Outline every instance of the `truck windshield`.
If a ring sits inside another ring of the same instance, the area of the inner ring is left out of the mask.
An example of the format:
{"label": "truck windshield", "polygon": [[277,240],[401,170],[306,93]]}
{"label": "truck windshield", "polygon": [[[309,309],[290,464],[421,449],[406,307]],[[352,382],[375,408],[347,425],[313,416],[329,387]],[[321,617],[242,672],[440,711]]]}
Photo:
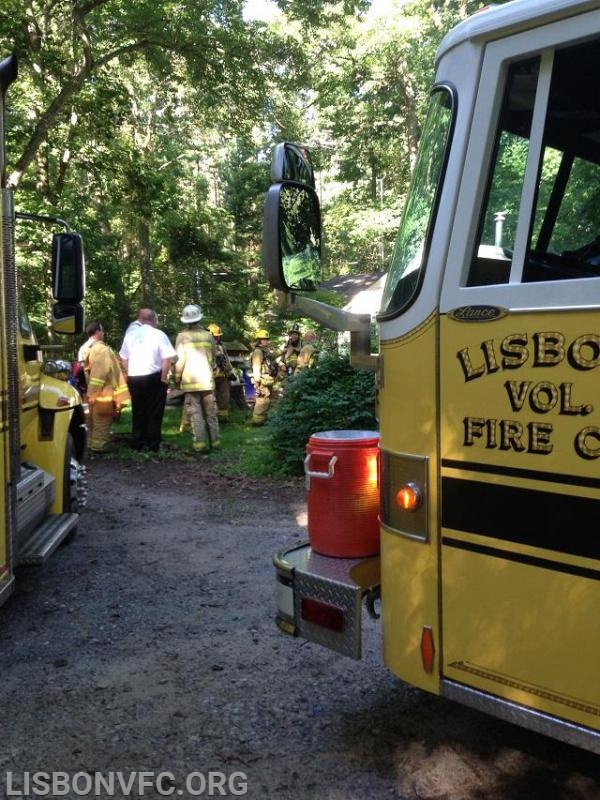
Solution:
{"label": "truck windshield", "polygon": [[397,314],[409,305],[415,298],[420,287],[426,262],[426,253],[436,211],[442,173],[445,164],[451,126],[453,98],[448,88],[440,87],[432,93],[428,112],[422,134],[418,156],[382,299],[382,316],[389,316]]}

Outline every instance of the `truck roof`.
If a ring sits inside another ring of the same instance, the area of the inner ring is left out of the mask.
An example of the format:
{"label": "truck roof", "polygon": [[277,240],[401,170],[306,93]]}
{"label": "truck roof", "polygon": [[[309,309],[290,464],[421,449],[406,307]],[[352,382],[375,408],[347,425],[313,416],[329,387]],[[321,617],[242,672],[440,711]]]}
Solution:
{"label": "truck roof", "polygon": [[491,41],[512,34],[575,15],[600,8],[600,0],[514,0],[503,5],[490,4],[459,24],[443,38],[437,51],[436,64],[451,49],[465,41],[480,39]]}

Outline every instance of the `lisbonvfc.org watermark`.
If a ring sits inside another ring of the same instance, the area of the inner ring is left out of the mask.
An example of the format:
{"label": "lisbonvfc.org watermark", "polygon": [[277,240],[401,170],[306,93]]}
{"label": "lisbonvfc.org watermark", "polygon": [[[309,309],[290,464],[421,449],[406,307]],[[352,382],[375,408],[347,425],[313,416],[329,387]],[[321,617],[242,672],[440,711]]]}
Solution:
{"label": "lisbonvfc.org watermark", "polygon": [[200,797],[241,796],[247,794],[248,782],[245,773],[235,772],[227,774],[215,771],[189,773],[179,782],[173,773],[164,771],[137,771],[127,772],[115,771],[89,773],[85,772],[68,773],[59,771],[50,772],[40,771],[10,772],[5,773],[5,798],[47,797],[51,798],[70,797],[96,798],[125,797],[137,798],[150,797],[179,797],[184,799]]}

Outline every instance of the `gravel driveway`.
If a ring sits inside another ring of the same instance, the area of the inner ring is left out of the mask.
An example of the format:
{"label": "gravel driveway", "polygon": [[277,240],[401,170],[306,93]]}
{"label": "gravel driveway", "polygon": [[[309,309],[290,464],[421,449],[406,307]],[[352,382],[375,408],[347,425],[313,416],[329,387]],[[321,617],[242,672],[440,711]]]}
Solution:
{"label": "gravel driveway", "polygon": [[[416,691],[396,681],[380,663],[378,622],[367,621],[365,657],[358,663],[278,633],[274,623],[274,574],[270,556],[279,547],[306,538],[302,480],[245,482],[210,475],[210,461],[196,462],[152,461],[141,465],[103,457],[89,464],[90,495],[76,539],[40,568],[21,569],[18,590],[0,612],[3,736],[0,760],[0,795],[13,798],[29,782],[30,797],[174,797],[245,796],[254,800],[368,800],[404,799],[487,800],[594,800],[600,797],[600,766],[596,757]],[[63,783],[50,772],[67,773]]]}

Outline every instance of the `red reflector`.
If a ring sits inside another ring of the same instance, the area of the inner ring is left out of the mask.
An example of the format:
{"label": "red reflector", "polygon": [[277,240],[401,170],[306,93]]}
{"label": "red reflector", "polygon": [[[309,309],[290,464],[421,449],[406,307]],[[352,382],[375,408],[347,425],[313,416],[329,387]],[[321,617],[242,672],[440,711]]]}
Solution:
{"label": "red reflector", "polygon": [[336,632],[343,632],[345,626],[344,613],[343,609],[311,598],[304,597],[301,601],[301,617],[305,620]]}
{"label": "red reflector", "polygon": [[424,671],[430,674],[433,670],[435,651],[432,629],[428,626],[424,626],[422,631],[421,644],[421,652]]}

